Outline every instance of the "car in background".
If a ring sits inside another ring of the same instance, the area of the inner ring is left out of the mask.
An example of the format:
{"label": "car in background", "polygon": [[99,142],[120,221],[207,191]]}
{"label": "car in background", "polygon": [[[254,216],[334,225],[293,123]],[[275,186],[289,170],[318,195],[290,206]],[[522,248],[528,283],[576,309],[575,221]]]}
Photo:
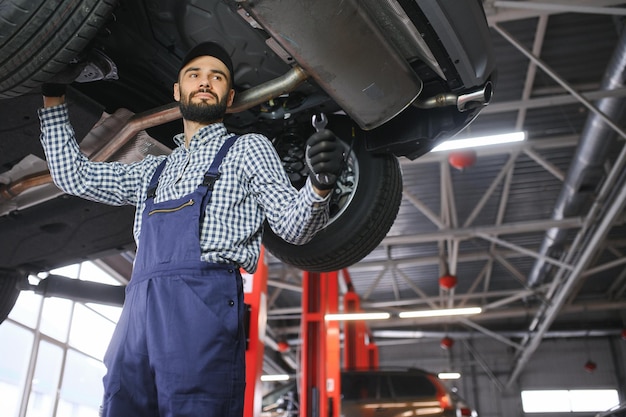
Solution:
{"label": "car in background", "polygon": [[420,416],[464,417],[470,417],[478,415],[458,395],[447,387],[436,375],[417,369],[407,370],[386,370],[346,371],[341,373],[341,417],[397,417]]}
{"label": "car in background", "polygon": [[[340,417],[407,417],[411,416],[444,417],[477,417],[477,412],[468,406],[465,401],[434,374],[418,369],[379,369],[381,370],[341,371],[341,394]],[[292,382],[276,389],[264,396],[262,403],[262,417],[286,417],[299,415],[296,383]]]}
{"label": "car in background", "polygon": [[222,44],[234,59],[236,100],[224,124],[233,133],[259,132],[271,139],[293,184],[301,188],[309,174],[303,159],[306,140],[314,131],[311,119],[326,114],[329,128],[345,142],[345,166],[331,197],[331,223],[305,246],[289,245],[266,228],[263,243],[275,257],[302,270],[336,271],[356,263],[372,251],[386,235],[395,220],[402,197],[402,174],[397,157],[415,159],[467,127],[492,97],[496,75],[495,61],[489,30],[481,0],[292,0],[288,3],[281,0],[169,0],[155,1],[123,0],[13,0],[0,6],[0,251],[0,322],[16,298],[16,284],[30,274],[114,252],[133,251],[131,229],[134,208],[106,207],[62,194],[52,183],[40,145],[36,109],[41,105],[40,86],[46,82],[72,82],[68,92],[71,118],[83,152],[93,160],[135,161],[148,155],[170,153],[173,134],[182,131],[178,107],[171,94],[182,56],[197,43],[209,40]]}

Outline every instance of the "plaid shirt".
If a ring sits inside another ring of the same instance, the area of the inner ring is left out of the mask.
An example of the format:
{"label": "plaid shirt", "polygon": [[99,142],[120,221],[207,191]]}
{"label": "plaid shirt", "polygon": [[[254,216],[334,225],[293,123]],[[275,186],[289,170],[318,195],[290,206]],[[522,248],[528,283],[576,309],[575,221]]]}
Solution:
{"label": "plaid shirt", "polygon": [[[328,199],[319,197],[308,182],[299,192],[292,187],[275,150],[266,137],[256,134],[245,134],[238,139],[224,159],[220,169],[221,175],[214,188],[201,231],[202,260],[210,262],[234,262],[250,273],[256,269],[261,244],[263,220],[267,219],[273,231],[289,243],[302,244],[307,242],[328,222]],[[159,163],[167,157],[167,163],[159,182],[155,202],[159,202],[179,198],[195,190],[201,181],[205,172],[224,141],[231,135],[221,123],[203,127],[192,139],[188,149],[184,144],[184,133],[173,138],[178,147],[168,156],[149,156],[138,162],[127,164],[116,162],[93,162],[81,153],[70,124],[66,105],[39,109],[41,125],[41,140],[52,176],[56,185],[66,193],[112,205],[136,205],[134,231],[135,243],[140,244],[141,221],[148,184]]]}

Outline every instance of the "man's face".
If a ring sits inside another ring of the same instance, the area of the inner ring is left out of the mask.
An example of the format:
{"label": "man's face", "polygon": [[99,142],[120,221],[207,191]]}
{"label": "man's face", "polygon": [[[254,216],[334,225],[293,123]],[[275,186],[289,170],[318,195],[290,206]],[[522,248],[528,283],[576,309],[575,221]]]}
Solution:
{"label": "man's face", "polygon": [[214,57],[208,56],[201,56],[189,62],[179,73],[179,81],[174,84],[174,99],[180,102],[180,108],[184,119],[203,124],[208,124],[221,121],[225,115],[227,107],[232,104],[235,92],[231,88],[230,74],[223,62]]}

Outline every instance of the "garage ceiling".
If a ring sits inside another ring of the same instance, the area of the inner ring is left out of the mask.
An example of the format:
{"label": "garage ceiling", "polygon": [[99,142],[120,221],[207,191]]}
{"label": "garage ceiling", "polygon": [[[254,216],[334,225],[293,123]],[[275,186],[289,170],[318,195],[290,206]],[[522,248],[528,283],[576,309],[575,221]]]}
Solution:
{"label": "garage ceiling", "polygon": [[[346,270],[365,310],[395,313],[407,310],[481,306],[484,312],[476,316],[444,319],[393,319],[368,323],[375,341],[382,343],[390,337],[396,343],[418,336],[439,339],[452,332],[458,337],[487,337],[514,348],[517,360],[511,366],[509,383],[514,381],[545,337],[588,337],[618,334],[626,327],[626,189],[624,113],[626,54],[626,37],[622,36],[626,11],[625,2],[605,0],[500,1],[486,0],[484,4],[491,28],[499,72],[494,99],[463,135],[471,136],[524,130],[528,139],[520,144],[478,149],[476,164],[461,171],[449,166],[447,153],[432,153],[413,161],[401,160],[404,183],[401,211],[386,239],[369,256]],[[302,272],[289,267],[270,257],[269,330],[273,339],[298,344]],[[440,288],[438,278],[447,270],[458,277],[458,285],[449,291]]]}

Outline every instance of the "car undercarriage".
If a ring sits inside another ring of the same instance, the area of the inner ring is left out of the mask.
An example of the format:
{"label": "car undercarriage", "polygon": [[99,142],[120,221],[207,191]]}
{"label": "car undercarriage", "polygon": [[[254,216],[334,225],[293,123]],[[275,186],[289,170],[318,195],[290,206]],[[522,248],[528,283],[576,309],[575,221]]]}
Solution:
{"label": "car undercarriage", "polygon": [[[0,268],[6,277],[24,276],[74,262],[132,248],[132,207],[108,207],[62,194],[52,183],[38,140],[37,108],[41,105],[40,85],[72,75],[68,96],[71,118],[83,152],[93,160],[133,162],[150,154],[169,153],[172,135],[181,131],[180,113],[171,93],[181,58],[193,45],[206,40],[218,41],[231,53],[235,66],[236,100],[224,122],[232,133],[261,132],[272,141],[294,186],[301,187],[308,174],[303,159],[305,139],[313,132],[312,116],[327,114],[330,129],[342,139],[349,150],[346,166],[332,197],[332,221],[314,240],[303,246],[288,245],[266,227],[263,244],[281,261],[311,271],[335,270],[353,264],[369,253],[384,237],[395,220],[402,193],[402,177],[398,157],[419,158],[438,143],[465,129],[491,99],[496,79],[494,60],[482,4],[476,0],[384,0],[318,1],[313,6],[306,0],[292,1],[287,8],[281,0],[175,1],[156,2],[75,0],[15,1],[0,11],[3,23],[0,35],[0,107],[4,128],[0,136]],[[8,305],[15,292],[7,290],[7,300],[0,302]]]}

